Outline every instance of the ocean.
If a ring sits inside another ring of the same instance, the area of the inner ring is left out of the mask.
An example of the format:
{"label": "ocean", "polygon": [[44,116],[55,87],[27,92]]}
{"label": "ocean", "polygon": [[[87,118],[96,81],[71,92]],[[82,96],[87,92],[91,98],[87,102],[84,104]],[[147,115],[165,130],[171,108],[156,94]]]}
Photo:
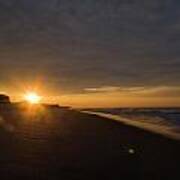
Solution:
{"label": "ocean", "polygon": [[105,117],[124,123],[128,125],[134,126],[156,133],[161,134],[170,138],[176,139],[180,140],[180,108],[105,108],[101,109],[89,109],[85,111],[91,114],[95,114],[99,116]]}

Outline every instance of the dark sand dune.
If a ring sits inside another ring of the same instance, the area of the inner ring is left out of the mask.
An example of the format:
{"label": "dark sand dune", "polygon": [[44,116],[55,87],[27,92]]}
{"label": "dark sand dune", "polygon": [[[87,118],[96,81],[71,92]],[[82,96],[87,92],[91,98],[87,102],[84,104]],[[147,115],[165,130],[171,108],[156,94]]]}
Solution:
{"label": "dark sand dune", "polygon": [[38,180],[45,179],[66,179],[64,180],[74,179],[78,180],[81,179],[85,180],[92,179],[127,179],[131,177],[131,179],[141,179],[146,180],[165,179],[169,178],[173,180],[177,179],[180,174],[180,142],[171,140],[163,137],[159,135],[155,135],[133,127],[129,127],[119,123],[94,115],[90,115],[71,110],[62,110],[58,108],[32,107],[24,108],[9,107],[1,107],[0,112],[0,179],[34,179]]}

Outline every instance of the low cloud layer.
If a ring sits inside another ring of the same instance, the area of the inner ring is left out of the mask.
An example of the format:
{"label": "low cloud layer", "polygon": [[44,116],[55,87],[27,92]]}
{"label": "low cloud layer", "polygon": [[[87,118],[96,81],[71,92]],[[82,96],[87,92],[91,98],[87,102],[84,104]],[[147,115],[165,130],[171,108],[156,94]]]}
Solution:
{"label": "low cloud layer", "polygon": [[113,93],[118,93],[124,95],[122,96],[126,95],[128,96],[130,95],[142,97],[176,97],[180,97],[180,88],[179,86],[175,87],[177,86],[170,87],[166,86],[146,87],[127,87],[109,86],[105,86],[101,87],[91,88],[86,88],[83,90],[87,93],[108,93],[106,94]]}

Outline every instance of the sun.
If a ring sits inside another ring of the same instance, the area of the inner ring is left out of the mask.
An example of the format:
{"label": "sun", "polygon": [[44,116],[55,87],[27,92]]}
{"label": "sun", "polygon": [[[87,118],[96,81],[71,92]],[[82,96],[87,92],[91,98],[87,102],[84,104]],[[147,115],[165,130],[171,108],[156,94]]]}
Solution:
{"label": "sun", "polygon": [[40,103],[41,97],[35,92],[27,92],[29,93],[25,94],[24,99],[31,104],[36,104]]}

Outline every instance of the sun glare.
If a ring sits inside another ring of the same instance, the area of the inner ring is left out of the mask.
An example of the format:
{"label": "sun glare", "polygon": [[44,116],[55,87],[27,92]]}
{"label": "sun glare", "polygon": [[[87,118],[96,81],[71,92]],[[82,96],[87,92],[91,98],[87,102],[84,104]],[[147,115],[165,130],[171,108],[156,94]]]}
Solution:
{"label": "sun glare", "polygon": [[38,104],[40,102],[41,98],[37,93],[33,92],[30,92],[25,95],[25,100],[31,104]]}

